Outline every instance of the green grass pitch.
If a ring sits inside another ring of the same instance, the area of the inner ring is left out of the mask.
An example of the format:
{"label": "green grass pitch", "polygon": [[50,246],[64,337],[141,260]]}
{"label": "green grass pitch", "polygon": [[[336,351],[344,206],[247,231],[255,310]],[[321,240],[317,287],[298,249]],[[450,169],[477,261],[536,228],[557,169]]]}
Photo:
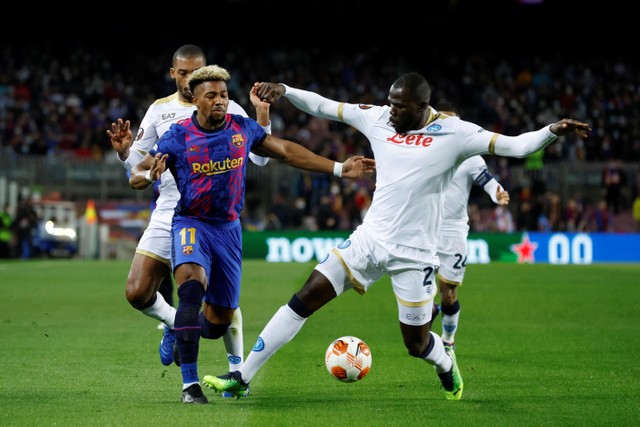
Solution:
{"label": "green grass pitch", "polygon": [[[224,400],[206,388],[209,405],[184,405],[180,403],[181,379],[178,367],[161,365],[157,351],[162,332],[156,329],[157,322],[133,310],[124,299],[124,284],[129,267],[128,261],[41,260],[24,262],[10,261],[0,262],[0,426],[200,426],[204,425],[237,426],[543,426],[559,425],[592,426],[637,425],[640,414],[640,265],[616,264],[581,266],[525,265],[506,264],[470,265],[459,293],[462,308],[456,353],[465,384],[462,401],[446,401],[432,367],[406,354],[399,330],[395,301],[388,278],[381,279],[364,297],[350,291],[311,317],[300,333],[268,362],[252,381],[250,397],[239,400]],[[245,262],[241,305],[244,317],[245,351],[249,351],[263,326],[304,282],[314,264],[273,264],[251,260]],[[365,340],[372,350],[372,371],[360,383],[339,383],[326,372],[323,356],[332,339],[349,334]],[[222,341],[200,341],[200,375],[225,373],[227,365]],[[441,333],[440,322],[436,319],[434,330]]]}

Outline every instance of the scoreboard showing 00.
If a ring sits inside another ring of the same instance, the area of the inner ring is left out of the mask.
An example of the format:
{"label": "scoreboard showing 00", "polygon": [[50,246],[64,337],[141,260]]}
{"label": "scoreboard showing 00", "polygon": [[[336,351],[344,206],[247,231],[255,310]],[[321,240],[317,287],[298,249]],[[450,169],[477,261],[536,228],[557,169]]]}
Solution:
{"label": "scoreboard showing 00", "polygon": [[593,260],[593,244],[591,238],[586,234],[578,233],[570,241],[568,235],[564,234],[554,234],[550,237],[548,245],[548,255],[549,263],[554,264],[591,264]]}

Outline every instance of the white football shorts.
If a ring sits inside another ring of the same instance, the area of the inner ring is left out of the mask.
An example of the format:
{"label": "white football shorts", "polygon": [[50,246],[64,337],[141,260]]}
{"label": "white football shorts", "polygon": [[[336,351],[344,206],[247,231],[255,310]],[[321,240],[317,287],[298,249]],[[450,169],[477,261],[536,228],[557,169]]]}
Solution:
{"label": "white football shorts", "polygon": [[466,268],[467,248],[467,237],[440,236],[438,246],[438,256],[440,260],[440,265],[438,271],[438,275],[447,282],[453,285],[460,285],[463,280]]}
{"label": "white football shorts", "polygon": [[337,296],[352,288],[360,294],[364,294],[370,286],[385,274],[390,276],[393,290],[396,296],[400,322],[410,325],[420,326],[430,322],[434,296],[438,293],[435,278],[437,267],[437,259],[432,252],[415,248],[384,242],[373,238],[359,226],[347,239],[332,250],[326,259],[314,268],[327,277],[332,284]]}
{"label": "white football shorts", "polygon": [[152,212],[149,223],[137,245],[136,252],[159,260],[170,265],[171,255],[171,228],[174,209],[156,209]]}

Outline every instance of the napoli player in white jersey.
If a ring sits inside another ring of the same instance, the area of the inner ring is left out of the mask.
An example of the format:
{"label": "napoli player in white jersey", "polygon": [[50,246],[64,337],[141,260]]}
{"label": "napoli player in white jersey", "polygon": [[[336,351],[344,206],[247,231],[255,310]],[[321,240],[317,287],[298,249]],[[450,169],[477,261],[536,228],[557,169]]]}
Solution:
{"label": "napoli player in white jersey", "polygon": [[[171,244],[171,223],[175,208],[180,196],[173,175],[168,171],[161,176],[158,189],[159,195],[148,225],[137,246],[126,284],[126,298],[131,305],[146,315],[164,323],[164,332],[159,350],[162,364],[169,366],[174,360],[174,345],[175,341],[174,322],[176,309],[166,301],[159,289],[163,280],[171,280],[170,258]],[[112,125],[112,130],[107,131],[114,149],[118,154],[118,158],[129,171],[144,158],[147,153],[172,124],[190,118],[197,107],[191,102],[192,96],[186,82],[193,71],[206,65],[205,53],[200,47],[193,45],[184,45],[174,52],[170,76],[176,83],[177,91],[172,95],[156,100],[148,109],[141,123],[133,145],[129,121],[119,120]],[[242,314],[238,309],[231,325],[223,338],[230,367],[238,367],[242,365],[244,352],[243,345]],[[268,104],[262,103],[256,109],[258,122],[262,125],[266,132],[270,133]],[[248,117],[246,112],[239,104],[229,100],[229,112]],[[261,166],[265,166],[269,159],[251,153],[249,157],[255,163]]]}
{"label": "napoli player in white jersey", "polygon": [[[469,229],[468,200],[473,185],[481,186],[497,205],[509,205],[509,194],[490,173],[482,156],[477,155],[464,160],[457,169],[444,195],[444,204],[440,228],[438,248],[438,256],[440,264],[437,273],[437,281],[440,294],[440,306],[434,312],[442,312],[442,333],[441,337],[444,345],[455,348],[454,341],[458,326],[460,311],[460,305],[457,292],[458,287],[462,284],[466,269],[467,251],[467,241]],[[441,116],[448,115],[451,120],[459,120],[460,114],[459,108],[455,104],[448,102],[441,102],[435,108]]]}
{"label": "napoli player in white jersey", "polygon": [[220,392],[228,391],[240,398],[261,366],[279,349],[293,338],[312,314],[339,295],[350,289],[362,294],[375,282],[385,274],[389,275],[396,298],[401,332],[409,355],[421,359],[434,366],[447,400],[460,400],[464,388],[453,349],[444,347],[440,336],[430,330],[433,300],[437,292],[435,277],[438,266],[437,245],[444,195],[458,166],[467,158],[486,153],[517,157],[523,157],[551,143],[560,135],[575,133],[585,137],[590,128],[587,124],[571,119],[565,119],[537,130],[512,137],[487,131],[472,123],[461,120],[444,119],[429,104],[431,90],[425,78],[417,73],[408,73],[395,80],[388,95],[389,106],[360,105],[334,101],[312,92],[294,88],[278,83],[259,83],[258,94],[263,101],[273,102],[283,95],[296,107],[314,116],[343,122],[359,130],[369,139],[376,162],[376,184],[371,205],[361,224],[344,242],[333,248],[328,257],[317,265],[301,289],[277,311],[262,331],[240,370],[217,376],[208,375],[203,378],[204,384]]}

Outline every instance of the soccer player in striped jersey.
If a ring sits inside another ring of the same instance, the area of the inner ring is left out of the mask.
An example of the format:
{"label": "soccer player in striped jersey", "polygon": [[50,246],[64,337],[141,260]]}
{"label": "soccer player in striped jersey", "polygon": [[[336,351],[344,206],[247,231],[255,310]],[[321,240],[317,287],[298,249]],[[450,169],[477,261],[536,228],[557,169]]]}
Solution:
{"label": "soccer player in striped jersey", "polygon": [[[469,228],[468,203],[470,193],[473,185],[481,186],[497,205],[509,205],[509,194],[490,173],[484,160],[481,155],[475,155],[463,161],[457,169],[444,195],[444,204],[439,232],[438,250],[439,266],[437,272],[438,289],[440,293],[440,306],[438,311],[442,313],[442,332],[441,336],[444,346],[455,348],[454,340],[458,325],[460,310],[460,305],[457,292],[458,287],[462,284],[466,268],[467,252],[467,240]],[[435,108],[444,119],[447,114],[450,120],[459,120],[460,110],[457,105],[449,102],[441,102]]]}
{"label": "soccer player in striped jersey", "polygon": [[371,205],[361,224],[347,239],[332,250],[326,259],[319,263],[300,290],[277,311],[262,331],[240,370],[217,376],[206,375],[203,379],[205,385],[221,392],[232,392],[239,398],[261,366],[277,351],[294,337],[313,313],[350,288],[361,294],[385,274],[389,275],[396,298],[401,332],[409,354],[434,366],[447,400],[460,400],[463,390],[463,383],[453,349],[444,347],[440,336],[430,330],[433,302],[437,287],[435,276],[438,266],[437,243],[445,192],[457,168],[464,160],[477,154],[495,154],[504,156],[523,157],[553,142],[560,135],[576,133],[585,138],[590,128],[587,124],[571,119],[565,119],[534,131],[515,136],[507,136],[488,131],[473,123],[445,118],[429,105],[431,89],[423,75],[413,72],[400,76],[390,87],[387,106],[352,104],[327,99],[314,92],[294,88],[278,83],[259,83],[258,96],[264,101],[273,102],[283,95],[296,107],[314,116],[342,122],[354,127],[364,134],[370,142],[376,162],[376,184]]}
{"label": "soccer player in striped jersey", "polygon": [[[375,162],[362,156],[354,156],[343,163],[336,162],[317,155],[300,145],[268,134],[255,120],[228,113],[229,101],[227,83],[231,75],[223,68],[213,65],[194,70],[187,82],[197,108],[192,117],[171,126],[140,163],[132,169],[130,183],[133,188],[144,189],[156,180],[167,168],[174,177],[181,195],[173,217],[172,232],[172,266],[178,289],[178,306],[175,318],[175,329],[183,383],[182,402],[187,403],[208,403],[199,383],[197,359],[200,338],[217,339],[226,333],[238,305],[240,292],[242,257],[242,240],[240,216],[244,203],[247,164],[250,152],[275,158],[297,168],[352,178],[374,171]],[[259,103],[254,85],[250,94],[253,103]]]}
{"label": "soccer player in striped jersey", "polygon": [[[173,176],[167,170],[156,183],[159,194],[148,225],[137,246],[126,283],[126,297],[131,306],[146,315],[164,323],[164,332],[159,349],[162,364],[167,366],[173,363],[175,336],[174,329],[175,309],[172,303],[173,289],[170,262],[171,239],[170,234],[172,217],[180,195]],[[186,82],[189,76],[196,70],[206,65],[205,53],[200,47],[189,44],[182,46],[175,51],[169,72],[178,89],[174,94],[157,100],[149,107],[139,127],[135,141],[133,139],[129,121],[118,120],[107,133],[118,158],[129,172],[140,161],[172,124],[190,118],[196,108],[192,101],[192,95]],[[240,368],[244,357],[242,315],[239,309],[223,339],[230,367]],[[270,134],[269,103],[262,103],[256,108],[257,120]],[[230,99],[228,112],[248,117],[248,113],[238,104]],[[270,159],[250,153],[248,158],[263,167]],[[159,291],[168,280],[170,286],[164,286],[165,294]]]}

